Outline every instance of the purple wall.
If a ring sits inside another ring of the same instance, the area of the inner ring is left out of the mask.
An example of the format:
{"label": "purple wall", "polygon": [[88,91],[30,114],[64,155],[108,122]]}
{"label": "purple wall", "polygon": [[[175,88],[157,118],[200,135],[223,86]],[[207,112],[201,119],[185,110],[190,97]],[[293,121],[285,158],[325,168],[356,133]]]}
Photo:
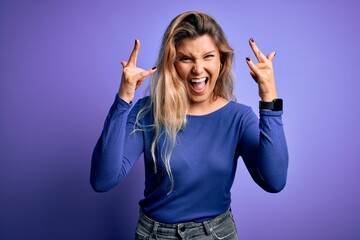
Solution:
{"label": "purple wall", "polygon": [[[93,192],[89,184],[89,170],[92,150],[101,130],[106,115],[118,88],[121,71],[120,61],[128,58],[135,38],[139,38],[142,44],[138,62],[141,67],[150,68],[154,65],[163,31],[171,19],[180,13],[189,10],[200,10],[213,15],[223,27],[233,48],[237,51],[235,73],[237,78],[236,93],[239,101],[252,106],[256,111],[258,99],[256,85],[250,78],[244,57],[253,56],[246,41],[252,36],[264,52],[277,51],[274,63],[279,96],[285,99],[284,123],[289,147],[290,161],[288,184],[284,191],[276,195],[266,193],[254,184],[241,163],[233,189],[233,209],[241,239],[360,239],[360,180],[360,149],[358,116],[360,79],[358,71],[360,51],[359,41],[360,5],[357,0],[255,1],[220,1],[212,0],[174,1],[35,1],[0,1],[0,239],[8,240],[13,239],[132,239],[137,219],[138,201],[142,195],[144,183],[142,161],[138,163],[124,182],[110,192],[103,194]],[[144,93],[145,86],[139,90],[139,97]]]}

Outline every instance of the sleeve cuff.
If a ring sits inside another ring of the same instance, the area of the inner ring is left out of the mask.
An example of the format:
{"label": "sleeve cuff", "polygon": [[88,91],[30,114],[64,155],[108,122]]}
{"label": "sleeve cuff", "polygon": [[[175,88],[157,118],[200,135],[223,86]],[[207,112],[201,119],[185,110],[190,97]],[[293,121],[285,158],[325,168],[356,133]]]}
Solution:
{"label": "sleeve cuff", "polygon": [[283,112],[283,110],[281,111],[275,111],[260,109],[260,115],[267,116],[282,116]]}
{"label": "sleeve cuff", "polygon": [[127,109],[131,108],[132,104],[132,102],[128,103],[124,100],[121,98],[120,98],[118,94],[116,94],[115,99],[115,101],[118,105],[119,106],[123,108]]}

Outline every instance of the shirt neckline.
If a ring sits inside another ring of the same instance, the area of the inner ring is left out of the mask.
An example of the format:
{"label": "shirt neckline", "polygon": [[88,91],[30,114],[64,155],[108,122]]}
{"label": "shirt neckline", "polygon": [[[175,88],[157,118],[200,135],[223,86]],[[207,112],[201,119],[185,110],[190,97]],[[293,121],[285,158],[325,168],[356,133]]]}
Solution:
{"label": "shirt neckline", "polygon": [[226,108],[231,104],[229,103],[233,103],[233,101],[231,100],[227,102],[224,106],[220,107],[220,108],[208,113],[200,115],[195,115],[187,114],[186,117],[193,118],[198,118],[210,116],[215,114],[221,111]]}

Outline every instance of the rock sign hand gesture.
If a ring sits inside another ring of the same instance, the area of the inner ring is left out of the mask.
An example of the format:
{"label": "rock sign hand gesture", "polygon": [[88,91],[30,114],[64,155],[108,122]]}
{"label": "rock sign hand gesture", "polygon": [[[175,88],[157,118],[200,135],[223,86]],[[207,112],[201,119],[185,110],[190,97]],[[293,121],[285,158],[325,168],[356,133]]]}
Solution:
{"label": "rock sign hand gesture", "polygon": [[128,62],[122,61],[121,63],[123,67],[123,71],[120,85],[118,93],[119,97],[125,101],[129,103],[133,100],[135,91],[138,87],[142,84],[146,77],[152,74],[156,71],[156,67],[149,70],[146,70],[136,67],[137,58],[140,46],[140,40],[135,40],[134,48],[129,58]]}
{"label": "rock sign hand gesture", "polygon": [[271,52],[266,56],[260,51],[252,37],[250,38],[249,43],[259,63],[255,64],[255,63],[251,61],[249,57],[246,58],[246,61],[250,69],[250,73],[251,75],[258,85],[259,95],[262,101],[266,102],[270,102],[277,98],[276,88],[275,84],[273,68],[272,61],[276,53],[275,52]]}
{"label": "rock sign hand gesture", "polygon": [[[262,101],[266,102],[270,102],[277,98],[272,61],[276,53],[275,52],[271,52],[266,56],[261,52],[255,43],[255,42],[251,37],[249,43],[259,63],[253,63],[249,57],[245,58],[250,70],[251,75],[258,85],[259,95]],[[156,67],[149,70],[145,70],[137,67],[136,64],[138,54],[140,46],[139,40],[135,40],[134,48],[129,58],[128,62],[122,60],[123,72],[122,77],[118,93],[119,97],[129,103],[133,100],[135,91],[138,87],[142,84],[146,77],[152,74],[156,71]]]}

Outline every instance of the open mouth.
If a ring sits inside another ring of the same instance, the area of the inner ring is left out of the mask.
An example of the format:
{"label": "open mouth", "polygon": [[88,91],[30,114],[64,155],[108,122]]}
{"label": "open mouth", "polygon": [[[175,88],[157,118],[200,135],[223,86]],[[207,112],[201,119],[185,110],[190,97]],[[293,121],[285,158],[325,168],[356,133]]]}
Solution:
{"label": "open mouth", "polygon": [[192,87],[194,91],[199,92],[203,91],[205,88],[208,81],[208,78],[206,77],[202,77],[204,78],[195,78],[190,80],[189,82]]}

